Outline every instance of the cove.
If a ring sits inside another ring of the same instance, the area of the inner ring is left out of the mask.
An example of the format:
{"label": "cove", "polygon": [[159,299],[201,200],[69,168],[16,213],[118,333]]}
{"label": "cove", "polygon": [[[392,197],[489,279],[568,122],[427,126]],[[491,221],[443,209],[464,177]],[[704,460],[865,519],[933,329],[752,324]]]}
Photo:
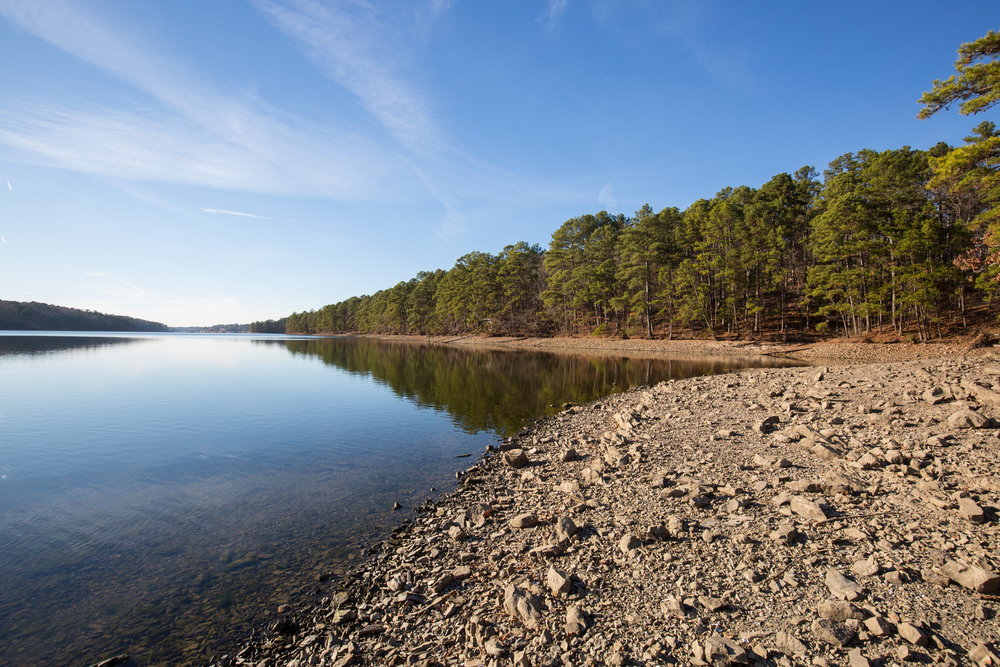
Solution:
{"label": "cove", "polygon": [[272,619],[278,606],[301,595],[329,595],[342,575],[417,504],[453,489],[456,474],[486,450],[536,418],[634,386],[758,365],[789,365],[767,358],[655,359],[511,351],[360,339],[172,334],[116,335],[0,333],[0,533],[5,539],[0,555],[0,665],[81,665],[126,652],[140,665],[202,665]]}

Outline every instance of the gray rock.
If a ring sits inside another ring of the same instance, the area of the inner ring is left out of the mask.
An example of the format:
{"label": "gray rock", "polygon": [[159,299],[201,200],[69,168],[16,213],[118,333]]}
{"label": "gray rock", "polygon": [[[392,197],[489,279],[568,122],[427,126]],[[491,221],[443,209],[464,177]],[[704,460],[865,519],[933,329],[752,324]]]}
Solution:
{"label": "gray rock", "polygon": [[530,461],[524,451],[520,449],[512,449],[503,453],[502,459],[504,463],[513,468],[518,469],[524,468],[530,464]]}
{"label": "gray rock", "polygon": [[453,539],[457,541],[463,541],[469,538],[468,534],[460,527],[456,525],[452,525],[448,531],[448,535]]}
{"label": "gray rock", "polygon": [[820,640],[829,644],[837,646],[845,646],[851,642],[856,634],[845,625],[829,619],[820,618],[813,621],[811,628],[814,635]]}
{"label": "gray rock", "polygon": [[560,455],[560,461],[566,463],[575,460],[577,457],[577,453],[575,449],[570,448],[563,451]]}
{"label": "gray rock", "polygon": [[835,597],[852,601],[858,600],[863,596],[864,590],[861,586],[847,578],[837,570],[833,568],[829,568],[826,573],[825,577],[825,581],[830,591]]}

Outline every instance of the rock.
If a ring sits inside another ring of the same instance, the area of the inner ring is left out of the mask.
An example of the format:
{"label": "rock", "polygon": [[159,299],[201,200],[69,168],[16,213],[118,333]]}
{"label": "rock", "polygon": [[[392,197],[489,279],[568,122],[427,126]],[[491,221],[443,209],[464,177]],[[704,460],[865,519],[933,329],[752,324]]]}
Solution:
{"label": "rock", "polygon": [[850,619],[863,620],[865,616],[864,613],[849,602],[842,600],[828,600],[820,603],[817,607],[817,612],[824,618],[840,622],[844,622]]}
{"label": "rock", "polygon": [[571,586],[569,577],[564,573],[558,570],[554,566],[550,566],[548,571],[546,580],[550,590],[554,596],[559,597],[564,595],[569,592]]}
{"label": "rock", "polygon": [[975,524],[981,524],[985,522],[985,515],[983,509],[975,501],[970,498],[963,497],[958,499],[959,512],[964,518]]}
{"label": "rock", "polygon": [[793,512],[811,521],[825,521],[827,517],[818,504],[800,496],[793,496],[790,502],[790,506]]}
{"label": "rock", "polygon": [[671,537],[677,538],[685,531],[685,524],[683,520],[676,516],[669,516],[667,523],[667,529]]}
{"label": "rock", "polygon": [[761,454],[755,454],[753,458],[753,463],[756,465],[768,468],[774,467],[776,463],[776,459],[774,457],[759,455]]}
{"label": "rock", "polygon": [[855,561],[850,568],[853,573],[859,576],[875,576],[879,574],[881,569],[875,559],[874,554],[867,559]]}
{"label": "rock", "polygon": [[769,535],[770,539],[775,542],[787,545],[791,545],[798,539],[798,532],[793,524],[783,524]]}
{"label": "rock", "polygon": [[839,450],[823,443],[817,443],[812,447],[811,451],[823,460],[833,460],[841,458],[842,454]]}
{"label": "rock", "polygon": [[522,514],[516,516],[510,520],[510,526],[514,528],[523,529],[532,527],[538,524],[538,520],[534,514]]}
{"label": "rock", "polygon": [[969,659],[981,667],[986,667],[986,665],[1000,665],[1000,656],[992,648],[990,644],[979,642],[973,650],[969,652]]}
{"label": "rock", "polygon": [[504,463],[513,468],[518,469],[524,468],[530,464],[530,461],[524,451],[520,449],[512,449],[503,453],[502,459]]}
{"label": "rock", "polygon": [[733,641],[719,636],[711,636],[700,642],[695,640],[692,644],[694,664],[701,665],[712,665],[716,667],[727,667],[734,664],[749,664],[749,659],[745,650]]}
{"label": "rock", "polygon": [[668,598],[660,603],[660,607],[661,611],[665,616],[678,619],[685,620],[687,619],[687,614],[683,604],[673,596],[668,596]]}
{"label": "rock", "polygon": [[785,484],[786,488],[795,493],[816,493],[821,491],[822,487],[820,482],[813,480],[796,480]]}
{"label": "rock", "polygon": [[911,644],[918,646],[927,646],[929,642],[928,637],[920,629],[909,623],[903,623],[897,624],[897,631],[900,636]]}
{"label": "rock", "polygon": [[402,509],[403,506],[398,502],[394,502],[392,509],[394,511],[401,509]]}
{"label": "rock", "polygon": [[981,594],[993,594],[1000,586],[1000,576],[988,570],[975,566],[966,566],[954,561],[949,561],[942,568],[942,573],[953,581],[964,587]]}
{"label": "rock", "polygon": [[542,619],[542,602],[538,597],[514,585],[509,585],[505,588],[503,606],[505,611],[514,618],[519,619],[528,629],[534,629],[538,627]]}
{"label": "rock", "polygon": [[860,599],[863,595],[864,590],[861,586],[845,577],[844,575],[834,568],[827,569],[825,577],[826,584],[832,594],[836,597],[850,601],[854,601]]}
{"label": "rock", "polygon": [[580,491],[580,485],[575,481],[565,481],[556,488],[560,491],[567,494],[571,494]]}
{"label": "rock", "polygon": [[863,655],[860,648],[855,648],[848,652],[848,660],[850,667],[871,667],[871,663],[868,658]]}
{"label": "rock", "polygon": [[728,607],[727,603],[717,598],[705,596],[699,596],[698,600],[702,607],[708,611],[713,613]]}
{"label": "rock", "polygon": [[449,528],[448,532],[448,536],[457,541],[463,541],[468,539],[468,534],[459,526],[454,525]]}
{"label": "rock", "polygon": [[582,635],[585,631],[587,626],[582,611],[576,606],[570,606],[566,612],[565,632],[567,636],[578,635]]}
{"label": "rock", "polygon": [[572,537],[576,535],[579,529],[573,519],[568,516],[562,516],[557,520],[556,527],[556,537],[561,542],[569,541]]}
{"label": "rock", "polygon": [[778,631],[775,636],[775,648],[781,652],[787,654],[793,654],[798,655],[805,654],[808,650],[807,646],[788,631]]}
{"label": "rock", "polygon": [[985,427],[990,422],[987,418],[978,413],[968,409],[962,409],[950,415],[947,420],[948,424],[954,428],[963,429],[972,428],[977,429]]}
{"label": "rock", "polygon": [[623,552],[626,555],[634,555],[635,550],[637,550],[641,544],[639,540],[634,535],[626,534],[620,539],[618,544],[619,550]]}
{"label": "rock", "polygon": [[829,644],[837,646],[845,646],[853,640],[855,633],[843,624],[827,619],[821,618],[813,621],[811,628],[814,635],[820,640]]}
{"label": "rock", "polygon": [[570,448],[563,451],[560,455],[560,461],[564,463],[567,462],[573,461],[577,458],[577,454],[576,449]]}
{"label": "rock", "polygon": [[865,620],[864,624],[870,635],[877,636],[881,636],[890,634],[895,631],[895,626],[884,618],[876,616],[874,616]]}

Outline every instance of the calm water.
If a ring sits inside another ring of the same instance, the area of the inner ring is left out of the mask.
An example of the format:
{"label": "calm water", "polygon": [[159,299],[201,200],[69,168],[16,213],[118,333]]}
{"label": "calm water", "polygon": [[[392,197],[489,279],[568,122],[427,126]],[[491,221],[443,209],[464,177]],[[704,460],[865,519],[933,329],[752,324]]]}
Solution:
{"label": "calm water", "polygon": [[[327,595],[339,575],[406,512],[391,512],[394,500],[408,508],[454,487],[454,476],[491,445],[564,402],[581,403],[634,385],[734,369],[732,360],[674,361],[477,350],[343,338],[311,339],[270,336],[0,334],[0,665],[83,665],[126,651],[141,665],[202,665],[275,616],[276,606],[303,595]],[[335,574],[321,585],[318,574]]]}

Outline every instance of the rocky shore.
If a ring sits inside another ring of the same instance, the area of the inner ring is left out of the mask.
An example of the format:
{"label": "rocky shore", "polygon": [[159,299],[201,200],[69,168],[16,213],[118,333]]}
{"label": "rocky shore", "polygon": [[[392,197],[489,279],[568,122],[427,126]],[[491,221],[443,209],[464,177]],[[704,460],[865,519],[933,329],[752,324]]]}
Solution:
{"label": "rocky shore", "polygon": [[1000,503],[1000,361],[991,353],[966,355],[957,349],[937,358],[875,364],[752,370],[664,383],[567,409],[522,431],[466,470],[454,492],[416,509],[345,581],[322,576],[311,596],[278,608],[269,634],[215,663],[279,667],[370,665],[755,665],[1000,665],[1000,531],[997,514]]}
{"label": "rocky shore", "polygon": [[[819,342],[797,343],[782,343],[762,341],[716,340],[661,340],[604,338],[596,337],[556,337],[540,338],[484,336],[367,335],[363,337],[381,340],[421,342],[434,344],[516,350],[549,351],[564,353],[610,354],[626,356],[652,357],[661,356],[673,358],[719,356],[749,356],[766,355],[829,363],[887,363],[921,359],[932,359],[964,353],[974,346],[973,337],[963,340],[918,344],[906,342],[877,343],[860,339],[832,339]],[[991,339],[991,335],[983,334],[982,338]]]}

